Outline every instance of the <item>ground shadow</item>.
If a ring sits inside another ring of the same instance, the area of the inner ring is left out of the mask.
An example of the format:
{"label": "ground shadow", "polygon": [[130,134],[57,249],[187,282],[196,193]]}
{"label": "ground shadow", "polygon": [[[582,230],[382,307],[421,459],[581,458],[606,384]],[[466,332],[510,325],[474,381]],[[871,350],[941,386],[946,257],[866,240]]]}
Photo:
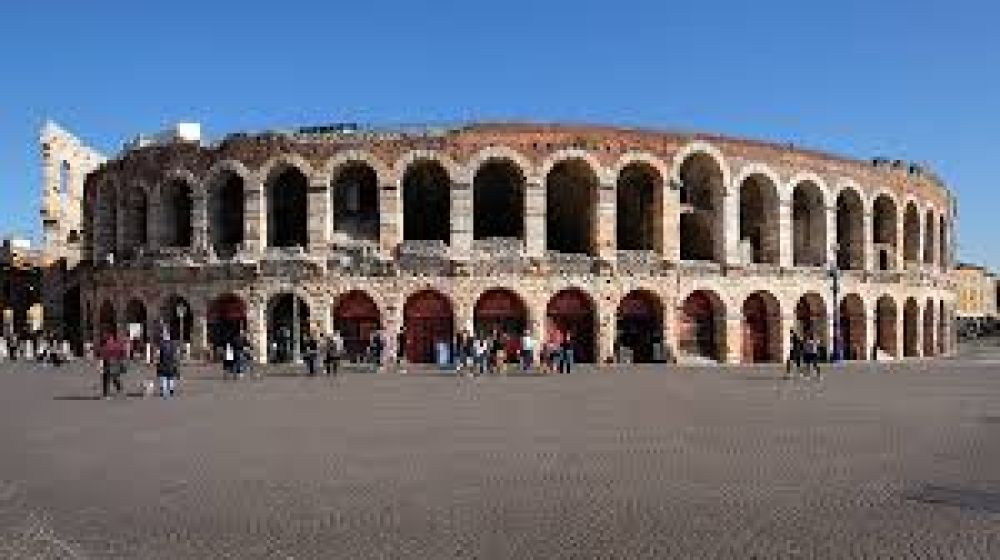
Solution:
{"label": "ground shadow", "polygon": [[1000,513],[1000,492],[996,492],[973,488],[951,487],[929,484],[906,496],[907,500],[930,505],[942,505],[956,507],[965,510],[996,514]]}

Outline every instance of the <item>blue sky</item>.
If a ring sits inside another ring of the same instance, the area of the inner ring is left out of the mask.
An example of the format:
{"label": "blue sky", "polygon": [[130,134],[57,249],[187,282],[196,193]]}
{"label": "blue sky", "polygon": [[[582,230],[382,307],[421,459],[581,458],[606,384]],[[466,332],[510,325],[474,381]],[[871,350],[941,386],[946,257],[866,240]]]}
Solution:
{"label": "blue sky", "polygon": [[254,2],[191,1],[149,2],[51,0],[47,2],[7,2],[0,10],[0,184],[9,208],[0,221],[0,230],[37,236],[39,175],[37,129],[50,117],[101,149],[112,151],[137,132],[151,132],[179,119],[200,121],[209,137],[234,131],[332,122],[405,123],[490,119],[568,120],[701,130],[798,144],[864,158],[879,155],[930,163],[959,194],[959,257],[1000,268],[995,230],[1000,188],[993,167],[1000,158],[1000,2],[860,1],[605,2],[548,0],[454,1]]}

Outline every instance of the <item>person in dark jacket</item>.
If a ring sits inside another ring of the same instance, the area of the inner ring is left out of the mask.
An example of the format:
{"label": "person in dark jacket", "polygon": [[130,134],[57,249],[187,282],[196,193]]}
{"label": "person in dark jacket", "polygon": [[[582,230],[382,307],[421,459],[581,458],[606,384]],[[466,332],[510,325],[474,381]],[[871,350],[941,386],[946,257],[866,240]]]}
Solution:
{"label": "person in dark jacket", "polygon": [[170,334],[165,332],[158,346],[157,361],[156,365],[161,397],[165,399],[175,394],[176,381],[179,376],[179,363],[178,348],[176,343],[170,339]]}
{"label": "person in dark jacket", "polygon": [[101,346],[99,355],[101,360],[102,378],[102,396],[106,399],[110,399],[110,385],[114,384],[117,395],[123,394],[123,386],[121,381],[121,377],[125,371],[125,347],[121,340],[113,333],[109,333]]}
{"label": "person in dark jacket", "polygon": [[803,341],[796,331],[792,330],[790,331],[789,354],[786,360],[786,375],[791,375],[791,369],[793,364],[795,365],[796,373],[800,373],[802,368],[803,346]]}

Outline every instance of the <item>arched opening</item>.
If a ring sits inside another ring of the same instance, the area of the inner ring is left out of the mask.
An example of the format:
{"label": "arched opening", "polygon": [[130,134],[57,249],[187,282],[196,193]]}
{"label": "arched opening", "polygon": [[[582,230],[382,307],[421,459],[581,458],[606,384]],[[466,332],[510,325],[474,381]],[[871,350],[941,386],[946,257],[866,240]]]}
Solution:
{"label": "arched opening", "polygon": [[946,312],[944,301],[940,301],[938,307],[937,345],[938,349],[937,354],[946,354],[949,348],[948,343],[948,332],[947,328],[948,324],[948,318]]}
{"label": "arched opening", "polygon": [[740,209],[739,213],[740,249],[741,260],[745,263],[754,263],[779,264],[778,200],[776,187],[770,179],[760,174],[755,174],[745,178],[740,187]]}
{"label": "arched opening", "polygon": [[935,315],[935,306],[932,299],[927,299],[923,314],[923,356],[928,357],[933,356],[937,353],[935,347],[935,332],[936,328]]}
{"label": "arched opening", "polygon": [[522,299],[515,293],[506,289],[498,288],[485,291],[477,301],[474,310],[474,330],[476,334],[488,335],[494,332],[505,333],[510,336],[519,336],[524,333],[528,326],[528,316],[526,307]]}
{"label": "arched opening", "polygon": [[907,264],[915,263],[919,263],[920,259],[919,247],[920,239],[920,220],[918,211],[916,205],[911,201],[906,206],[904,217],[904,259]]}
{"label": "arched opening", "polygon": [[657,296],[645,290],[634,290],[626,295],[620,303],[617,310],[616,341],[619,350],[628,349],[631,353],[632,363],[650,363],[663,360],[662,352],[657,352],[655,348],[662,347],[663,333],[662,306]]}
{"label": "arched opening", "polygon": [[162,245],[166,247],[181,248],[190,247],[192,239],[192,188],[183,180],[171,180],[164,186],[161,203],[163,212],[162,229],[163,234]]}
{"label": "arched opening", "polygon": [[193,316],[192,309],[188,301],[181,296],[175,295],[167,299],[160,310],[160,317],[170,335],[170,339],[174,341],[190,342],[192,338]]}
{"label": "arched opening", "polygon": [[117,333],[117,325],[115,309],[111,301],[105,300],[101,305],[99,309],[99,315],[98,319],[99,327],[99,337],[101,341],[108,336]]}
{"label": "arched opening", "polygon": [[575,362],[592,363],[595,358],[595,314],[593,302],[587,294],[577,288],[571,288],[560,291],[549,300],[546,312],[547,321],[546,328],[546,340],[556,343],[561,343],[568,335],[575,343],[573,345]]}
{"label": "arched opening", "polygon": [[948,246],[949,242],[947,234],[947,228],[944,216],[940,216],[939,219],[938,240],[939,260],[939,265],[942,271],[947,271],[949,268],[948,257]]}
{"label": "arched opening", "polygon": [[363,162],[350,162],[339,168],[334,178],[331,191],[333,214],[333,230],[335,238],[344,238],[352,240],[375,242],[379,240],[380,219],[379,214],[379,189],[377,172],[368,164]]}
{"label": "arched opening", "polygon": [[618,176],[616,192],[616,230],[617,250],[662,251],[662,214],[663,180],[657,170],[647,163],[636,162],[625,166]]}
{"label": "arched opening", "polygon": [[867,324],[864,303],[860,296],[856,294],[846,294],[840,303],[839,317],[840,327],[840,339],[843,346],[843,356],[845,360],[864,360],[869,355],[866,346],[866,330]]}
{"label": "arched opening", "polygon": [[725,307],[720,297],[713,292],[698,290],[689,294],[682,304],[678,327],[679,351],[681,355],[691,358],[704,358],[719,361],[724,359],[726,346],[725,339]]}
{"label": "arched opening", "polygon": [[935,221],[932,209],[926,212],[924,223],[924,244],[923,257],[924,263],[929,265],[934,263],[935,248],[934,244],[935,240]]}
{"label": "arched opening", "polygon": [[880,351],[894,358],[898,357],[897,336],[897,327],[898,321],[896,303],[890,296],[884,295],[879,298],[876,305],[876,348]]}
{"label": "arched opening", "polygon": [[409,297],[404,306],[404,322],[407,333],[407,342],[406,355],[408,361],[416,363],[435,363],[435,346],[439,344],[451,345],[454,334],[454,318],[452,306],[449,300],[439,292],[432,290],[424,290]]}
{"label": "arched opening", "polygon": [[815,292],[809,292],[800,297],[795,307],[796,329],[805,341],[814,336],[820,347],[820,358],[824,360],[831,348],[829,334],[829,321],[826,304],[821,295]]}
{"label": "arched opening", "polygon": [[309,330],[309,320],[310,310],[308,305],[300,296],[287,292],[274,295],[268,303],[267,329],[268,339],[268,354],[270,362],[279,363],[287,363],[302,355],[302,343]]}
{"label": "arched opening", "polygon": [[268,246],[281,248],[290,247],[306,247],[308,243],[308,179],[299,169],[289,166],[284,166],[279,170],[273,173],[266,184]]}
{"label": "arched opening", "polygon": [[718,162],[707,153],[696,153],[687,157],[681,165],[679,172],[681,213],[680,220],[680,259],[685,260],[724,262],[723,228],[723,201],[725,189],[723,172]]}
{"label": "arched opening", "polygon": [[514,162],[504,159],[494,159],[486,162],[478,169],[473,181],[473,226],[475,240],[494,238],[524,239],[525,177],[521,170]]}
{"label": "arched opening", "polygon": [[221,356],[226,344],[234,344],[240,337],[241,333],[245,333],[247,325],[247,311],[245,303],[238,295],[230,293],[221,295],[213,300],[208,307],[208,335],[210,347],[215,348]]}
{"label": "arched opening", "polygon": [[109,253],[117,255],[119,250],[117,233],[118,229],[119,207],[117,187],[113,184],[105,183],[100,191],[99,205],[101,209],[98,216],[98,248],[104,250],[103,254],[96,255],[103,260]]}
{"label": "arched opening", "polygon": [[409,165],[403,177],[404,239],[416,241],[440,241],[447,245],[450,239],[450,202],[451,182],[447,171],[439,162],[431,160],[420,160]]}
{"label": "arched opening", "polygon": [[919,355],[918,344],[918,332],[919,310],[917,302],[914,298],[908,298],[904,305],[903,325],[904,341],[904,357],[915,357]]}
{"label": "arched opening", "polygon": [[895,204],[889,196],[883,194],[878,196],[873,206],[873,216],[872,220],[874,249],[879,270],[886,271],[896,269],[896,251],[897,243],[896,235],[897,223],[897,214]]}
{"label": "arched opening", "polygon": [[369,295],[359,290],[353,290],[339,296],[333,309],[333,321],[334,329],[338,331],[344,340],[344,350],[348,359],[352,361],[359,361],[364,354],[372,335],[379,327],[381,321],[378,307]]}
{"label": "arched opening", "polygon": [[137,249],[145,246],[147,241],[148,204],[146,195],[142,189],[136,188],[129,192],[128,199],[125,222],[125,238],[127,246]]}
{"label": "arched opening", "polygon": [[137,299],[132,299],[126,304],[125,311],[125,321],[127,333],[130,339],[140,342],[145,342],[149,340],[149,334],[147,331],[147,313],[146,308],[143,302]]}
{"label": "arched opening", "polygon": [[239,175],[231,171],[225,171],[209,189],[210,236],[214,250],[219,257],[227,258],[233,255],[244,240],[244,181]]}
{"label": "arched opening", "polygon": [[597,175],[586,161],[579,159],[572,159],[558,162],[546,176],[546,246],[548,250],[563,253],[596,254],[595,234],[598,181]]}
{"label": "arched opening", "polygon": [[83,331],[82,316],[82,300],[80,287],[77,285],[68,289],[63,293],[62,302],[62,307],[63,319],[61,327],[62,331],[61,337],[65,340],[69,341],[75,354],[79,355],[82,354]]}
{"label": "arched opening", "polygon": [[748,296],[743,305],[742,354],[744,363],[780,362],[782,360],[780,322],[781,314],[779,301],[771,294],[763,291],[757,291]]}
{"label": "arched opening", "polygon": [[864,270],[865,249],[864,242],[864,207],[860,196],[853,188],[843,188],[837,196],[836,234],[836,247],[838,267],[842,270]]}
{"label": "arched opening", "polygon": [[794,266],[802,266],[817,267],[826,266],[827,262],[826,248],[827,244],[826,237],[826,207],[822,191],[816,184],[810,181],[798,183],[794,189],[792,206],[793,230],[793,260]]}

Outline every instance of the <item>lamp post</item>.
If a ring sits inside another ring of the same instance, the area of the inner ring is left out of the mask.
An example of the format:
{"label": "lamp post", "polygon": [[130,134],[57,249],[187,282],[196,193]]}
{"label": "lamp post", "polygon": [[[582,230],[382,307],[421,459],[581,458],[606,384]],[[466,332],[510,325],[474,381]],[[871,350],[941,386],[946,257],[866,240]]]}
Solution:
{"label": "lamp post", "polygon": [[839,307],[839,301],[840,281],[841,273],[837,264],[836,257],[831,262],[829,266],[828,274],[831,280],[831,287],[833,299],[833,325],[832,348],[830,360],[835,363],[841,361],[842,357],[842,344],[840,338],[841,331]]}

